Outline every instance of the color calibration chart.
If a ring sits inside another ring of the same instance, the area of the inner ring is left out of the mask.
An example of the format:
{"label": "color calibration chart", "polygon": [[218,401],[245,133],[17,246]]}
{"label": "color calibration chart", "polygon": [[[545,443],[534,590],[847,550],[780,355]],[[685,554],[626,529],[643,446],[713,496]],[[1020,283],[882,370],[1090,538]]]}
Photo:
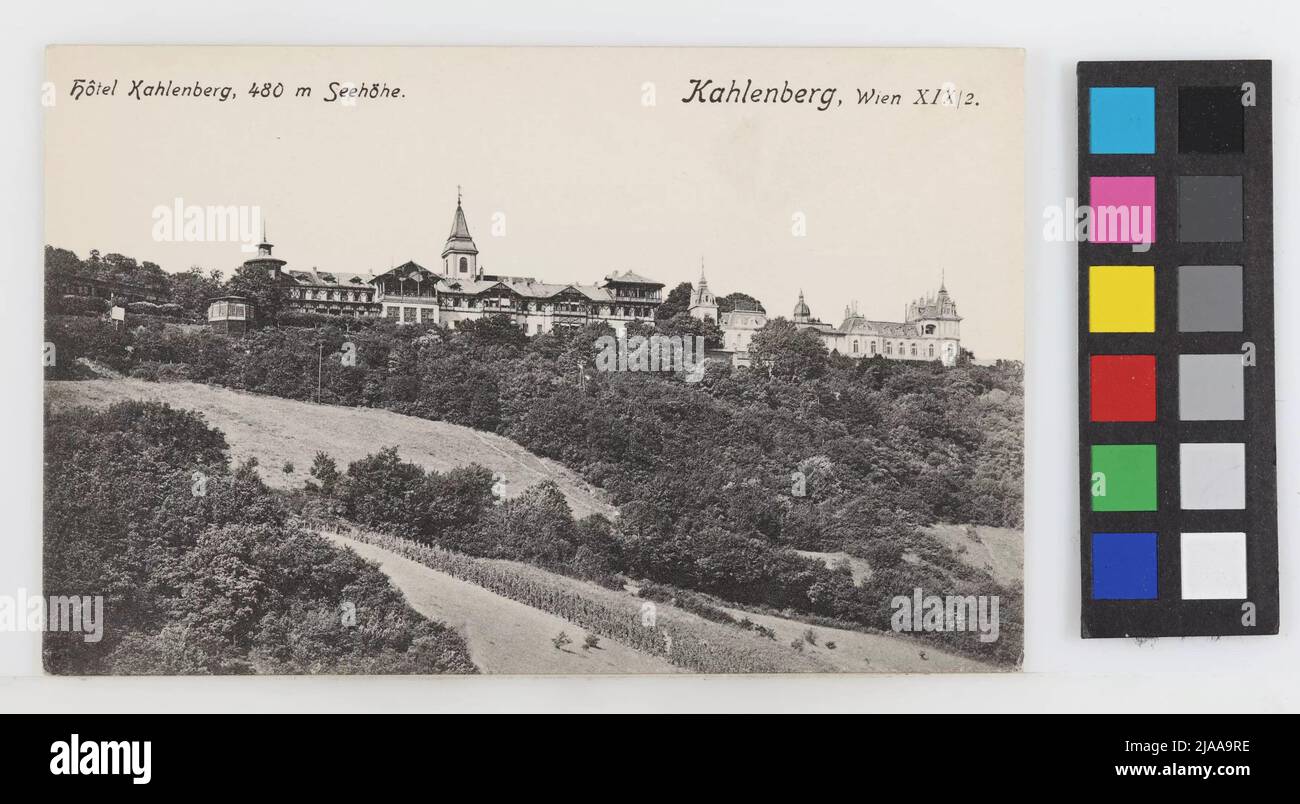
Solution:
{"label": "color calibration chart", "polygon": [[1211,62],[1087,62],[1078,64],[1080,232],[1079,260],[1082,630],[1083,637],[1126,637],[1277,634],[1278,626],[1273,303],[1271,64],[1268,60]]}

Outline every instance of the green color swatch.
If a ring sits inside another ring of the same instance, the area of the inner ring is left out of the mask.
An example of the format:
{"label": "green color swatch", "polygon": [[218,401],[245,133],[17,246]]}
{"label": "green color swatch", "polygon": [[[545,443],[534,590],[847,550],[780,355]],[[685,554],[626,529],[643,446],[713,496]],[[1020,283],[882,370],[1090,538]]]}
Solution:
{"label": "green color swatch", "polygon": [[1157,467],[1156,446],[1152,444],[1130,445],[1093,445],[1091,451],[1091,491],[1093,511],[1157,511]]}

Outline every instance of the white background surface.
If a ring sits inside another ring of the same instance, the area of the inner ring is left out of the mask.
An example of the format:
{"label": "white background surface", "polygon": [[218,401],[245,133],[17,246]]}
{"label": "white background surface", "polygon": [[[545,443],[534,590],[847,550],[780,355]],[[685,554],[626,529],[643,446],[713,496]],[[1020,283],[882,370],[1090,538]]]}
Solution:
{"label": "white background surface", "polygon": [[1080,60],[1272,58],[1273,62],[1278,433],[1297,432],[1296,309],[1300,287],[1294,262],[1297,171],[1300,3],[1112,2],[865,3],[860,0],[720,3],[703,0],[657,0],[640,4],[507,2],[249,2],[226,0],[195,5],[138,2],[10,3],[0,40],[5,114],[0,132],[0,162],[4,164],[0,250],[0,377],[4,378],[0,427],[0,595],[39,589],[42,257],[41,110],[39,95],[46,43],[533,45],[1009,46],[1026,48],[1026,187],[1027,323],[1026,658],[1024,674],[980,677],[586,678],[475,678],[61,679],[40,677],[38,637],[0,632],[0,711],[85,710],[203,711],[357,710],[614,710],[1019,711],[1300,710],[1295,668],[1300,664],[1300,553],[1293,544],[1298,520],[1295,440],[1278,436],[1282,610],[1281,636],[1227,639],[1079,640],[1076,384],[1075,245],[1042,241],[1042,210],[1075,194],[1075,62]]}

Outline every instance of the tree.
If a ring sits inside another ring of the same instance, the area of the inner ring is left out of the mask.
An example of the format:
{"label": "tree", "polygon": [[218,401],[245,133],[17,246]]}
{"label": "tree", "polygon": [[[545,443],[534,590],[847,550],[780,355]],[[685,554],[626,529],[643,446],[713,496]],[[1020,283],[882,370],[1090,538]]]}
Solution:
{"label": "tree", "polygon": [[173,302],[190,312],[200,315],[205,313],[209,301],[215,297],[223,295],[223,285],[222,272],[217,269],[205,274],[199,266],[193,265],[187,271],[170,276],[170,294]]}
{"label": "tree", "polygon": [[493,352],[503,350],[511,354],[520,352],[528,345],[528,337],[522,328],[514,323],[508,315],[489,315],[477,320],[473,319],[464,320],[457,323],[455,331],[456,336],[465,338],[472,349]]}
{"label": "tree", "polygon": [[274,325],[286,307],[287,289],[278,279],[272,277],[264,266],[246,265],[240,267],[230,280],[225,289],[226,294],[242,296],[249,299],[254,306],[255,321],[260,325]]}
{"label": "tree", "polygon": [[819,377],[825,372],[828,358],[824,344],[813,330],[799,330],[787,319],[780,317],[771,321],[754,335],[749,348],[754,368],[767,371],[771,376],[802,381]]}
{"label": "tree", "polygon": [[723,334],[717,323],[711,319],[703,319],[694,317],[685,312],[674,315],[669,319],[660,319],[657,324],[662,333],[671,336],[704,337],[706,348],[723,348]]}
{"label": "tree", "polygon": [[53,247],[47,245],[45,249],[45,268],[47,284],[62,284],[88,275],[88,269],[73,251]]}
{"label": "tree", "polygon": [[[336,463],[333,458],[323,451],[317,451],[309,474],[319,485],[320,492],[326,496],[332,496],[340,475]],[[308,481],[309,487],[312,481]]]}
{"label": "tree", "polygon": [[733,292],[717,299],[718,308],[720,313],[727,312],[731,312],[737,309],[738,305],[748,310],[756,310],[765,312],[765,308],[758,299],[748,294],[741,292]]}
{"label": "tree", "polygon": [[665,321],[680,313],[687,313],[694,287],[688,282],[682,282],[670,291],[663,302],[656,311],[655,317],[657,321]]}

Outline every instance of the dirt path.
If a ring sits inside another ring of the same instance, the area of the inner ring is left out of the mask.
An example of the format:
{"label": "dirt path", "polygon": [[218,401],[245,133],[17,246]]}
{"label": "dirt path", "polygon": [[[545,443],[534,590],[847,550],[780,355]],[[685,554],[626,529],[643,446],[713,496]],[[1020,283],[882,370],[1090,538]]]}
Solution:
{"label": "dirt path", "polygon": [[[652,657],[602,637],[597,649],[583,650],[582,645],[586,632],[578,626],[553,615],[506,598],[388,551],[338,534],[323,534],[336,544],[353,549],[360,556],[378,564],[415,610],[427,618],[442,621],[457,629],[465,638],[473,661],[483,673],[508,674],[625,674],[681,672],[678,668],[657,657]],[[550,640],[562,630],[574,641],[564,649],[558,651]]]}
{"label": "dirt path", "polygon": [[[544,479],[555,479],[578,518],[595,512],[610,514],[614,509],[577,475],[559,464],[534,455],[507,438],[441,422],[434,422],[375,409],[330,407],[190,383],[154,383],[131,379],[46,382],[46,399],[56,410],[81,404],[99,408],[126,399],[156,400],[203,413],[209,423],[225,432],[235,463],[251,456],[258,458],[260,475],[274,488],[301,488],[316,451],[326,451],[343,467],[387,445],[397,445],[403,459],[440,471],[476,462],[509,479],[506,496],[513,496]],[[585,631],[563,619],[503,597],[380,548],[337,536],[331,537],[382,567],[418,613],[447,622],[465,635],[474,661],[486,673],[648,673],[681,672],[674,665],[602,638],[599,650],[584,651],[581,646]],[[997,672],[1000,668],[925,647],[912,639],[813,626],[819,638],[796,653],[787,647],[810,627],[805,622],[730,608],[736,618],[746,617],[777,632],[776,644],[790,653],[788,671],[833,670],[848,672]],[[550,641],[563,629],[574,642],[564,651],[556,650]],[[287,460],[293,463],[294,473],[280,471]]]}

